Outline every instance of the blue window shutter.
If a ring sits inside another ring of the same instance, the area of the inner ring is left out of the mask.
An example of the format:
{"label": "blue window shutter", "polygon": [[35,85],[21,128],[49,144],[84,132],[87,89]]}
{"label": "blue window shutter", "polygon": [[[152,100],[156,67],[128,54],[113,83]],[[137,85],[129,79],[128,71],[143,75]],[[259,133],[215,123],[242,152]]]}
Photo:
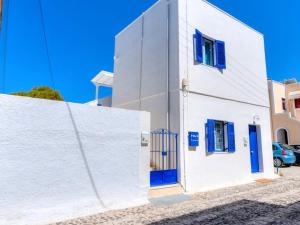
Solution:
{"label": "blue window shutter", "polygon": [[228,122],[227,127],[228,143],[228,152],[234,152],[236,151],[235,144],[235,134],[234,123],[230,122]]}
{"label": "blue window shutter", "polygon": [[226,69],[226,61],[225,46],[225,42],[217,40],[215,42],[216,59],[216,64],[215,66],[220,69]]}
{"label": "blue window shutter", "polygon": [[195,39],[195,59],[198,63],[202,63],[203,61],[202,43],[202,33],[198,30],[196,28]]}
{"label": "blue window shutter", "polygon": [[208,152],[215,152],[215,139],[214,135],[215,125],[215,121],[213,120],[208,120],[207,123],[207,148]]}

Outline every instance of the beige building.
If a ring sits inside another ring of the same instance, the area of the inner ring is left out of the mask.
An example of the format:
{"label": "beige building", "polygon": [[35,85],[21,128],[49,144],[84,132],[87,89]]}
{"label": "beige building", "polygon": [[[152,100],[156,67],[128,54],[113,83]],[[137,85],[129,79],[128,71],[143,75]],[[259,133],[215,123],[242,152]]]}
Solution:
{"label": "beige building", "polygon": [[270,101],[271,105],[272,131],[272,135],[273,141],[277,141],[282,143],[293,144],[300,144],[300,83],[294,79],[283,82],[279,82],[270,80],[268,81]]}

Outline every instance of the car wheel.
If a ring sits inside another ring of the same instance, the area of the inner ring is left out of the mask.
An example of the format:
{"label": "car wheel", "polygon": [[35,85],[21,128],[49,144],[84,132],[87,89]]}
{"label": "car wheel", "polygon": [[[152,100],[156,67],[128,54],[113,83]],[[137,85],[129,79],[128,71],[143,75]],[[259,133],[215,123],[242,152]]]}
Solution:
{"label": "car wheel", "polygon": [[283,163],[281,159],[277,158],[274,158],[274,167],[282,167]]}

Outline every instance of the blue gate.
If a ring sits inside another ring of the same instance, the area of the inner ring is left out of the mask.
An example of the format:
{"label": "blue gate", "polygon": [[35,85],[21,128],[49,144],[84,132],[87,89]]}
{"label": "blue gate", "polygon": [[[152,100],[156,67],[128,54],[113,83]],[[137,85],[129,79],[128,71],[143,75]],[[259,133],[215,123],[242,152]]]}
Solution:
{"label": "blue gate", "polygon": [[178,183],[177,182],[178,155],[177,157],[178,143],[177,145],[178,134],[169,131],[165,129],[162,129],[151,132],[151,159],[150,164],[151,168],[150,177],[150,185],[153,186],[169,185]]}

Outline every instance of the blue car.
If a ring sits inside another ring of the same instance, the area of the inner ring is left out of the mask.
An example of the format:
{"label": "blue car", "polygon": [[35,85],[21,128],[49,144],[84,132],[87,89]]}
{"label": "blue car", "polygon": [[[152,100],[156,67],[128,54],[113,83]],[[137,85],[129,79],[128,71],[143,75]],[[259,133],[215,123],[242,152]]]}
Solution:
{"label": "blue car", "polygon": [[283,144],[276,142],[277,143],[273,143],[273,154],[274,166],[277,167],[282,167],[283,165],[290,166],[296,162],[296,158],[294,153],[293,150],[294,150],[293,147],[289,146],[290,145]]}

